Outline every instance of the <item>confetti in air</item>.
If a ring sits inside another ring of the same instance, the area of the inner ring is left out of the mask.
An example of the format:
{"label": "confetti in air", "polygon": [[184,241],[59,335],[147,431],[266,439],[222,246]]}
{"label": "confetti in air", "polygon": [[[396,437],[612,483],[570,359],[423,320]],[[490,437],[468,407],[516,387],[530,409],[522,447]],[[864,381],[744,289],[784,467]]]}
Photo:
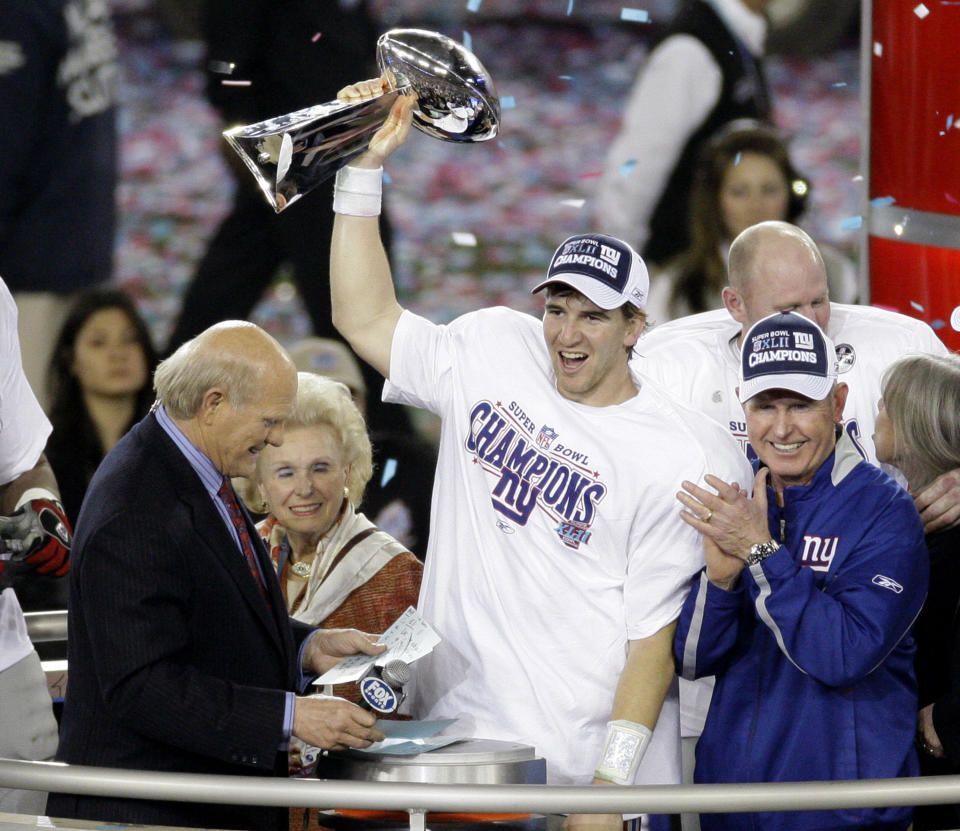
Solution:
{"label": "confetti in air", "polygon": [[315,43],[316,42],[321,38],[322,34],[321,32],[317,32],[312,36],[311,41]]}
{"label": "confetti in air", "polygon": [[471,12],[477,12],[481,5],[482,0],[468,0],[467,5],[467,10]]}
{"label": "confetti in air", "polygon": [[383,487],[394,478],[398,466],[396,458],[388,458],[385,463],[381,479],[380,486]]}
{"label": "confetti in air", "polygon": [[567,11],[568,16],[572,13],[574,5],[574,0],[569,0]]}
{"label": "confetti in air", "polygon": [[878,197],[871,200],[871,206],[878,208],[887,207],[896,203],[896,199],[892,196],[885,196],[883,197]]}
{"label": "confetti in air", "polygon": [[452,232],[451,236],[455,244],[470,247],[476,247],[477,243],[477,238],[473,233],[467,232]]}
{"label": "confetti in air", "polygon": [[938,330],[945,327],[946,323],[941,319],[936,319],[930,323],[931,329]]}
{"label": "confetti in air", "polygon": [[515,98],[512,96],[505,96],[500,98],[501,109],[508,109],[516,107]]}
{"label": "confetti in air", "polygon": [[578,209],[582,208],[585,203],[585,199],[565,199],[561,201],[562,205]]}
{"label": "confetti in air", "polygon": [[855,230],[861,228],[863,223],[863,218],[859,215],[845,218],[841,222],[841,230]]}
{"label": "confetti in air", "polygon": [[462,41],[463,45],[468,51],[472,51],[472,38],[468,31],[464,31]]}
{"label": "confetti in air", "polygon": [[831,85],[834,87],[837,88],[847,87],[847,83],[845,82],[837,82]]}
{"label": "confetti in air", "polygon": [[631,159],[622,164],[618,172],[620,176],[625,177],[629,176],[632,171],[637,165],[637,160]]}
{"label": "confetti in air", "polygon": [[741,160],[742,152],[738,151],[735,156],[733,163],[734,167],[738,166]]}
{"label": "confetti in air", "polygon": [[236,80],[222,79],[221,84],[225,86],[250,86],[252,82],[249,80]]}
{"label": "confetti in air", "polygon": [[385,170],[382,175],[383,183],[388,184],[392,183],[392,179],[389,174]]}
{"label": "confetti in air", "polygon": [[874,42],[873,49],[874,56],[881,57],[883,53],[883,45],[879,42]]}
{"label": "confetti in air", "polygon": [[649,14],[646,10],[631,8],[622,8],[621,13],[621,20],[632,22],[638,22],[645,23],[650,21]]}
{"label": "confetti in air", "polygon": [[928,16],[930,11],[922,2],[913,9],[918,18],[923,19]]}
{"label": "confetti in air", "polygon": [[915,301],[910,301],[910,306],[915,310],[919,312],[923,313],[925,310],[924,306],[919,303]]}
{"label": "confetti in air", "polygon": [[208,65],[210,71],[217,74],[223,74],[228,75],[232,74],[235,68],[235,64],[231,62],[211,60]]}

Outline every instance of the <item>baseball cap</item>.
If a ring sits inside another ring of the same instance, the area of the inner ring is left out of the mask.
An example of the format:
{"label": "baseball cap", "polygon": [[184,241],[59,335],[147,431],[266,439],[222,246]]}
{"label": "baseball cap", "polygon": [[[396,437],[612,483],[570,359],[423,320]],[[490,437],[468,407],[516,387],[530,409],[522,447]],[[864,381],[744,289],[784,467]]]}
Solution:
{"label": "baseball cap", "polygon": [[293,344],[287,351],[298,371],[315,373],[343,383],[349,388],[352,394],[366,396],[367,390],[358,361],[346,344],[336,340],[311,336],[302,339]]}
{"label": "baseball cap", "polygon": [[645,308],[649,289],[648,271],[642,259],[627,243],[604,234],[585,234],[570,237],[558,247],[551,260],[547,278],[534,287],[533,294],[552,283],[562,283],[576,290],[602,309],[613,310],[628,302],[641,309]]}
{"label": "baseball cap", "polygon": [[772,389],[783,389],[817,401],[826,399],[837,379],[838,365],[834,344],[816,323],[796,313],[788,312],[771,315],[753,324],[744,338],[741,350],[739,400],[744,402],[761,392]]}

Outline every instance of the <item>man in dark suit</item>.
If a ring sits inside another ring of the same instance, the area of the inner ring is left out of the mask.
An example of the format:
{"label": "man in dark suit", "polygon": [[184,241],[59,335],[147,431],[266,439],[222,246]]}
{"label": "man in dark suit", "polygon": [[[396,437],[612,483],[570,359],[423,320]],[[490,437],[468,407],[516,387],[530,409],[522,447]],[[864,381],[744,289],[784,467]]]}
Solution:
{"label": "man in dark suit", "polygon": [[[289,620],[279,586],[247,512],[238,505],[228,477],[248,475],[265,444],[279,445],[296,390],[296,369],[280,345],[256,325],[234,321],[215,325],[184,345],[158,367],[155,379],[159,405],[110,451],[91,482],[78,519],[70,587],[69,646],[70,673],[57,760],[69,763],[163,771],[286,776],[286,754],[282,751],[291,735],[325,749],[364,747],[381,738],[373,715],[344,700],[297,697],[310,673],[322,672],[346,654],[382,652],[368,637],[354,630],[315,630]],[[285,829],[287,812],[282,809],[52,794],[47,809],[50,816],[138,823],[244,829]]]}

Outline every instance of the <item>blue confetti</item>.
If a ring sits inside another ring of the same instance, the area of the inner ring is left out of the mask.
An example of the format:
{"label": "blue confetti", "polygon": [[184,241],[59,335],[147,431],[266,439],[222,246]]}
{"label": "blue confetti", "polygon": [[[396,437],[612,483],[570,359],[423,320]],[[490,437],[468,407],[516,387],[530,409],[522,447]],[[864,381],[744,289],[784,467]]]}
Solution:
{"label": "blue confetti", "polygon": [[645,23],[650,21],[649,13],[644,10],[632,8],[622,8],[621,13],[621,20],[628,21]]}
{"label": "blue confetti", "polygon": [[847,87],[847,83],[845,82],[837,82],[831,85],[834,87],[837,88]]}
{"label": "blue confetti", "polygon": [[896,199],[892,196],[886,196],[882,197],[878,197],[871,200],[871,204],[873,207],[880,208],[889,206],[896,203]]}
{"label": "blue confetti", "polygon": [[508,109],[516,107],[515,98],[512,96],[505,96],[500,98],[501,109]]}
{"label": "blue confetti", "polygon": [[946,326],[946,322],[940,319],[936,319],[929,324],[934,330],[938,330]]}
{"label": "blue confetti", "polygon": [[573,79],[573,76],[567,75],[559,75],[558,78],[562,80],[566,80],[568,81]]}
{"label": "blue confetti", "polygon": [[851,217],[845,218],[841,222],[841,230],[855,230],[861,228],[863,223],[863,218],[859,215]]}
{"label": "blue confetti", "polygon": [[631,159],[622,164],[619,170],[619,175],[623,177],[629,176],[633,169],[637,164],[637,160]]}
{"label": "blue confetti", "polygon": [[470,33],[464,30],[462,42],[467,51],[472,51],[472,39]]}
{"label": "blue confetti", "polygon": [[477,12],[481,5],[482,0],[468,0],[467,5],[467,10],[471,12]]}
{"label": "blue confetti", "polygon": [[395,476],[397,468],[397,460],[393,458],[388,458],[385,463],[380,483],[380,487],[384,487]]}
{"label": "blue confetti", "polygon": [[946,128],[949,130],[952,127],[954,119],[953,113],[947,116]]}
{"label": "blue confetti", "polygon": [[734,160],[733,161],[733,166],[738,166],[741,160],[742,154],[739,150],[735,156]]}
{"label": "blue confetti", "polygon": [[392,183],[392,179],[389,174],[385,170],[382,175],[383,181],[383,182],[388,184]]}
{"label": "blue confetti", "polygon": [[922,313],[925,311],[924,307],[920,304],[914,301],[910,301],[910,306],[917,311]]}
{"label": "blue confetti", "polygon": [[572,12],[574,4],[574,0],[569,0],[567,11],[567,15],[569,16]]}

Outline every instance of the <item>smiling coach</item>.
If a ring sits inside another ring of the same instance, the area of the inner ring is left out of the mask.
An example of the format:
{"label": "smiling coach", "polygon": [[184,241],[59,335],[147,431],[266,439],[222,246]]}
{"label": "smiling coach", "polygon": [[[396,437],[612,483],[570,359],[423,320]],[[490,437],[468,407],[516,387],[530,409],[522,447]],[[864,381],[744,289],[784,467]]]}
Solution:
{"label": "smiling coach", "polygon": [[[681,516],[704,535],[706,568],[684,604],[675,641],[675,656],[685,678],[718,677],[697,752],[695,783],[724,783],[863,779],[918,775],[914,741],[917,702],[910,628],[927,594],[928,566],[921,522],[911,498],[892,478],[863,459],[847,433],[839,429],[848,389],[838,379],[835,346],[813,321],[791,312],[765,317],[750,328],[743,340],[739,395],[745,411],[749,441],[757,453],[754,497],[717,477],[706,477],[712,491],[686,481],[678,498],[686,508]],[[871,828],[898,831],[909,826],[912,808],[890,807],[849,810],[701,815],[703,831]]]}

